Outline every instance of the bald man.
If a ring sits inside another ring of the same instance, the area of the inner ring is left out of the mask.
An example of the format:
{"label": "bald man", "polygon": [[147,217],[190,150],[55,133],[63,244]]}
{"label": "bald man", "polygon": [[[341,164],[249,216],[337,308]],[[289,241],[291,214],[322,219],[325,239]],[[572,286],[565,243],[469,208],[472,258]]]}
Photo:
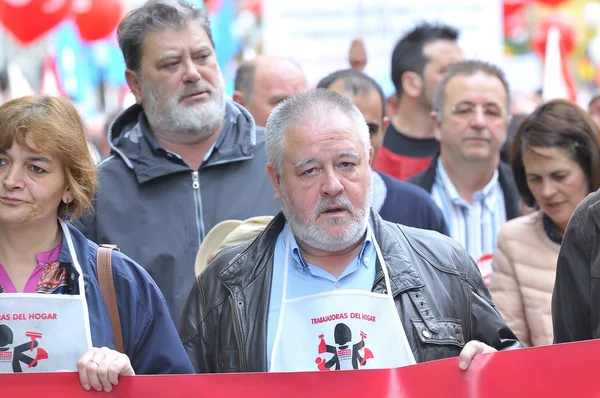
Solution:
{"label": "bald man", "polygon": [[238,69],[235,80],[235,90],[233,96],[233,100],[247,109],[254,117],[256,125],[265,127],[270,111],[280,102],[290,96],[305,90],[307,86],[307,82],[303,72],[295,62],[285,58],[270,56],[260,55],[242,64]]}

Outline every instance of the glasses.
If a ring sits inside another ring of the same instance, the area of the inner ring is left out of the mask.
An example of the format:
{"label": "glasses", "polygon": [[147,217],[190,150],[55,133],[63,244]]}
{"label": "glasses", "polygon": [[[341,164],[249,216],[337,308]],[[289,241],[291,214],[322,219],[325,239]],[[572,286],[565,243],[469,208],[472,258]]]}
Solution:
{"label": "glasses", "polygon": [[480,108],[484,118],[489,121],[495,121],[504,118],[506,112],[503,108],[495,104],[491,103],[480,105],[472,104],[474,103],[463,102],[456,105],[451,108],[452,114],[462,119],[469,120],[475,117],[479,108]]}

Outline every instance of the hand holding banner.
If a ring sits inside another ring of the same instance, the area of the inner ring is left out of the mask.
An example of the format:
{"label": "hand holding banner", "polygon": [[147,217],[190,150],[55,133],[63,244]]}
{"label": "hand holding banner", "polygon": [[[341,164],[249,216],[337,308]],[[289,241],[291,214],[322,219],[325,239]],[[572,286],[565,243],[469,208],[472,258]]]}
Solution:
{"label": "hand holding banner", "polygon": [[508,397],[574,397],[583,398],[600,396],[600,387],[596,384],[597,370],[597,360],[600,356],[600,340],[515,350],[477,356],[467,371],[458,370],[458,358],[453,358],[394,369],[376,370],[287,373],[266,373],[121,377],[119,385],[109,394],[102,392],[87,392],[80,386],[77,373],[6,374],[0,376],[0,384],[3,397],[42,396],[47,398],[82,397],[134,398],[143,397],[203,397],[272,398],[283,396],[287,398],[350,397],[358,396],[418,398],[437,397],[493,398]]}

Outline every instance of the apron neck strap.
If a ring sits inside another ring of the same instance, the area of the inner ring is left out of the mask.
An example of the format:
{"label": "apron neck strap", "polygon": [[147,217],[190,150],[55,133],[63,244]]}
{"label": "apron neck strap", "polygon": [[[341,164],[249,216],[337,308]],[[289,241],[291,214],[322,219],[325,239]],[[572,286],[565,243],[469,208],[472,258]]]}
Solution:
{"label": "apron neck strap", "polygon": [[[382,269],[388,294],[392,295],[391,283],[388,270],[383,256],[372,229],[370,221],[367,224],[367,237],[370,237],[376,251],[377,257]],[[293,233],[291,228],[288,223],[288,231],[286,235],[285,242],[284,270],[283,275],[283,283],[282,300],[287,299],[287,286],[289,266],[290,248],[290,237]]]}

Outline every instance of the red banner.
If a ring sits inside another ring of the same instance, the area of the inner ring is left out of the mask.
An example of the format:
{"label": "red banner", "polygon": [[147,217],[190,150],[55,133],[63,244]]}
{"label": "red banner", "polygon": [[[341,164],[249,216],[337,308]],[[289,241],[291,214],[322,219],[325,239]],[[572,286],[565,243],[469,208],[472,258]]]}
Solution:
{"label": "red banner", "polygon": [[600,397],[600,384],[596,385],[600,352],[600,340],[524,349],[478,356],[467,371],[459,371],[457,358],[430,362],[397,369],[292,373],[260,373],[237,374],[122,377],[118,386],[109,394],[102,392],[87,392],[82,389],[76,373],[0,374],[0,397],[42,397],[46,398],[87,397],[133,398],[142,397],[216,397],[255,398],[382,397],[424,398],[431,397],[512,397],[575,397],[579,398]]}

